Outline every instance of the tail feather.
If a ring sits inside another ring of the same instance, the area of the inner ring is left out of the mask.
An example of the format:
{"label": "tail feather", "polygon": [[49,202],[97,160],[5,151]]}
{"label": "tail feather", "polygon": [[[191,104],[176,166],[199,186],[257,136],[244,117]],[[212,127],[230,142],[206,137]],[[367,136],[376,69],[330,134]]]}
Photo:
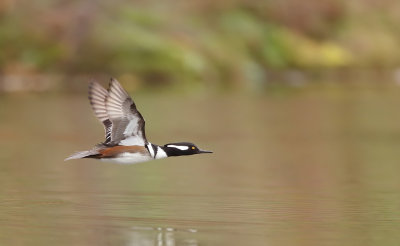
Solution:
{"label": "tail feather", "polygon": [[93,150],[83,151],[77,152],[66,158],[64,161],[66,161],[74,159],[88,158],[98,154],[100,153],[95,149]]}

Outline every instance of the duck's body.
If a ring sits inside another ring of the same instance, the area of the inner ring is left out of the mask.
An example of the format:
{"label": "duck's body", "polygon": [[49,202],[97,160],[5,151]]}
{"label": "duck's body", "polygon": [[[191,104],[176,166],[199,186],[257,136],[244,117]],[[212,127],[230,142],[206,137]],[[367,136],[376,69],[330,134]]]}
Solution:
{"label": "duck's body", "polygon": [[145,133],[145,122],[132,99],[122,87],[117,80],[111,79],[108,91],[96,82],[91,82],[89,88],[89,99],[96,116],[104,124],[106,141],[97,145],[92,150],[77,152],[64,160],[87,158],[99,159],[103,161],[113,162],[123,164],[131,164],[169,157],[171,156],[190,155],[204,153],[213,153],[210,151],[204,151],[197,148],[194,144],[185,142],[167,144],[163,146],[158,146],[147,141]]}
{"label": "duck's body", "polygon": [[100,144],[91,150],[79,152],[66,159],[67,160],[72,159],[87,158],[91,158],[98,159],[103,161],[116,163],[123,164],[131,164],[143,162],[158,159],[164,158],[168,157],[165,151],[159,146],[149,143],[145,146],[136,145],[128,146],[118,145],[112,146],[108,146],[104,144]]}

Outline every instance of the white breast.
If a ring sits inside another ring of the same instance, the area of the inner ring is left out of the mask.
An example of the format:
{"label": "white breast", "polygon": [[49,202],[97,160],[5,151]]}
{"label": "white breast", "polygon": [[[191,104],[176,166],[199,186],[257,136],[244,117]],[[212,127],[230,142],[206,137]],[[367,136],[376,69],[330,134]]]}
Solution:
{"label": "white breast", "polygon": [[147,144],[147,149],[149,150],[150,154],[151,157],[155,159],[159,159],[168,157],[166,153],[161,147],[156,145],[153,145],[150,143]]}
{"label": "white breast", "polygon": [[110,158],[100,159],[105,162],[110,162],[120,164],[134,164],[149,161],[154,159],[149,155],[144,155],[140,153],[124,153],[114,158]]}
{"label": "white breast", "polygon": [[155,159],[159,159],[168,157],[165,151],[159,146],[157,146],[157,152],[155,158]]}

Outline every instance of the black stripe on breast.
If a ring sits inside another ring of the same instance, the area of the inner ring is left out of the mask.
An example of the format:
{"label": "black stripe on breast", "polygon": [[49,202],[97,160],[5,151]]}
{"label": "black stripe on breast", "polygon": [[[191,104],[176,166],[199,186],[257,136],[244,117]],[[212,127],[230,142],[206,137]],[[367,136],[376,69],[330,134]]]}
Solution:
{"label": "black stripe on breast", "polygon": [[153,158],[155,159],[157,155],[158,147],[157,145],[151,144],[152,147],[154,151],[154,157]]}

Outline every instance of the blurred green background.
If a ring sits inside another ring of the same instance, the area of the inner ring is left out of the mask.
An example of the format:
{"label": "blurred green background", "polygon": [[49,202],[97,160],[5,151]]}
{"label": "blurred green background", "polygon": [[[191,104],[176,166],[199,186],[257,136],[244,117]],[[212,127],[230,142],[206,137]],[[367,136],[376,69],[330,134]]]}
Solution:
{"label": "blurred green background", "polygon": [[[83,0],[0,0],[0,245],[222,245],[331,245],[394,245],[400,245],[400,151],[400,41],[400,1],[388,0],[263,0],[127,1]],[[102,126],[93,115],[86,94],[89,80],[94,77],[105,86],[111,76],[116,77],[132,96],[146,121],[146,135],[152,143],[161,145],[172,142],[190,141],[202,148],[212,150],[213,154],[170,158],[134,165],[116,165],[90,160],[62,161],[72,152],[90,148],[104,139]]]}
{"label": "blurred green background", "polygon": [[[268,0],[168,1],[128,1],[124,0],[108,1],[65,1],[61,0],[47,1],[1,0],[0,5],[0,70],[6,89],[12,90],[19,86],[9,84],[24,76],[52,75],[50,82],[65,80],[65,76],[110,74],[136,86],[151,86],[170,85],[193,87],[206,86],[219,89],[232,88],[259,90],[264,88],[268,82],[286,81],[300,83],[325,73],[329,75],[356,72],[386,71],[396,69],[400,63],[400,51],[398,47],[400,39],[400,2],[391,0],[379,1],[310,0],[302,1],[295,0],[273,1]],[[41,87],[46,87],[45,78],[36,79]],[[283,73],[293,72],[287,76]]]}

